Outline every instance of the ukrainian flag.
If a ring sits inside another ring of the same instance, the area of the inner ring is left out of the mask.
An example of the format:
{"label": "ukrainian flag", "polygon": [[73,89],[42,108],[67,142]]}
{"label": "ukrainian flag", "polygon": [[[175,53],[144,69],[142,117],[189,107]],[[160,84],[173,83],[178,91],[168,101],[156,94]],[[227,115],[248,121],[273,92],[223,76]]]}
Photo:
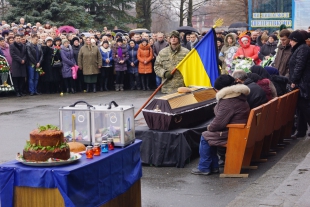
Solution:
{"label": "ukrainian flag", "polygon": [[180,71],[182,75],[184,80],[185,86],[190,86],[190,85],[210,87],[213,86],[216,79],[219,75],[218,64],[217,60],[218,56],[217,54],[216,37],[214,29],[211,29],[199,42],[186,56],[176,67]]}

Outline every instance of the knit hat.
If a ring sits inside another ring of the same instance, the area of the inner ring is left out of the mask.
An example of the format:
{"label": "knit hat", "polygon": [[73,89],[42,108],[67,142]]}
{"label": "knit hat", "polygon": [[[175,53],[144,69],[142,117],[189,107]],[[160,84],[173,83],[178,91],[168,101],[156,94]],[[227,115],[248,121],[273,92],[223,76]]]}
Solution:
{"label": "knit hat", "polygon": [[292,40],[298,43],[301,43],[305,41],[304,36],[299,31],[295,31],[291,33],[288,38],[291,40]]}
{"label": "knit hat", "polygon": [[48,40],[53,41],[53,38],[51,37],[47,37],[45,40],[45,42],[50,41]]}
{"label": "knit hat", "polygon": [[141,43],[146,42],[148,45],[148,40],[144,38],[142,38],[141,41]]}
{"label": "knit hat", "polygon": [[274,35],[270,35],[269,37],[271,37],[275,40],[273,41],[277,41],[278,40],[276,36],[277,35],[272,34]]}
{"label": "knit hat", "polygon": [[63,44],[67,42],[70,42],[66,39],[62,39],[62,44]]}
{"label": "knit hat", "polygon": [[248,38],[246,37],[242,37],[241,39],[241,43],[242,42],[246,40],[248,41]]}
{"label": "knit hat", "polygon": [[235,80],[232,76],[228,75],[221,75],[215,80],[214,87],[216,90],[220,90],[225,87],[230,86],[234,84]]}
{"label": "knit hat", "polygon": [[73,37],[71,41],[73,44],[75,40],[79,41],[81,40],[77,37]]}
{"label": "knit hat", "polygon": [[273,67],[267,66],[263,68],[271,75],[279,75],[279,71],[275,68]]}
{"label": "knit hat", "polygon": [[288,29],[287,28],[285,24],[281,24],[283,25],[280,25],[280,30],[279,28],[280,31],[284,29]]}
{"label": "knit hat", "polygon": [[60,37],[56,37],[55,39],[54,37],[54,42],[58,41],[62,41]]}
{"label": "knit hat", "polygon": [[223,43],[223,39],[221,38],[217,38],[217,41],[221,41],[219,42]]}
{"label": "knit hat", "polygon": [[102,45],[106,43],[107,44],[109,44],[109,42],[105,40],[105,41],[102,42]]}
{"label": "knit hat", "polygon": [[121,38],[119,38],[115,41],[118,42],[123,42],[123,39]]}
{"label": "knit hat", "polygon": [[175,36],[173,37],[177,37],[180,41],[180,35],[178,31],[173,31],[170,33],[170,37]]}

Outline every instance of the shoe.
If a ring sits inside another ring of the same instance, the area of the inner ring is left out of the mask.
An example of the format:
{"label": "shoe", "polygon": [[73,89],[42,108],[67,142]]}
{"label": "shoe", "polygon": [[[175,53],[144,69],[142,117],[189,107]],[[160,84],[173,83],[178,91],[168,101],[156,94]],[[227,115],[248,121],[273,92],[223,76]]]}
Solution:
{"label": "shoe", "polygon": [[123,84],[120,84],[119,87],[120,91],[124,91]]}
{"label": "shoe", "polygon": [[225,161],[220,159],[218,162],[218,163],[220,167],[224,167],[225,162],[223,162]]}
{"label": "shoe", "polygon": [[37,92],[35,92],[34,95],[41,95],[41,93]]}
{"label": "shoe", "polygon": [[30,93],[30,96],[34,96],[34,93]]}
{"label": "shoe", "polygon": [[21,97],[21,94],[20,93],[16,93],[17,98],[18,97]]}
{"label": "shoe", "polygon": [[218,174],[219,172],[219,168],[214,168],[210,171],[214,174]]}
{"label": "shoe", "polygon": [[211,172],[203,172],[196,168],[195,168],[191,170],[191,173],[197,175],[211,175]]}
{"label": "shoe", "polygon": [[290,137],[293,139],[302,138],[306,136],[306,133],[300,133],[298,132]]}

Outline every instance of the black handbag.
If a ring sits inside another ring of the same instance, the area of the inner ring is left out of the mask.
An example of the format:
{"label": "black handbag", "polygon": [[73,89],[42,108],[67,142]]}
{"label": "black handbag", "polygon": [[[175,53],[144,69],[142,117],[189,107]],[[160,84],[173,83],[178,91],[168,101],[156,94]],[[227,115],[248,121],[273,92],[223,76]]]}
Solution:
{"label": "black handbag", "polygon": [[53,63],[53,67],[62,67],[62,63],[59,59],[59,61],[54,61]]}

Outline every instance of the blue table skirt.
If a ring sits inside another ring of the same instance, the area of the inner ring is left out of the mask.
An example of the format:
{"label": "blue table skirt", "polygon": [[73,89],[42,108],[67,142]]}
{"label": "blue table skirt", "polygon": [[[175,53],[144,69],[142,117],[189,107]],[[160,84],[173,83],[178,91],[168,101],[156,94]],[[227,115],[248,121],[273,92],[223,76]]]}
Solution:
{"label": "blue table skirt", "polygon": [[66,206],[71,207],[75,206],[88,207],[100,206],[125,192],[137,181],[142,177],[142,170],[140,158],[140,146],[142,141],[136,140],[134,143],[124,148],[115,148],[115,150],[105,153],[100,156],[94,156],[94,159],[86,159],[85,153],[79,161],[68,165],[51,167],[37,167],[27,166],[14,160],[0,165],[0,198],[2,207],[13,207],[14,203],[13,198],[15,186],[21,186],[39,188],[58,188],[64,200]]}

